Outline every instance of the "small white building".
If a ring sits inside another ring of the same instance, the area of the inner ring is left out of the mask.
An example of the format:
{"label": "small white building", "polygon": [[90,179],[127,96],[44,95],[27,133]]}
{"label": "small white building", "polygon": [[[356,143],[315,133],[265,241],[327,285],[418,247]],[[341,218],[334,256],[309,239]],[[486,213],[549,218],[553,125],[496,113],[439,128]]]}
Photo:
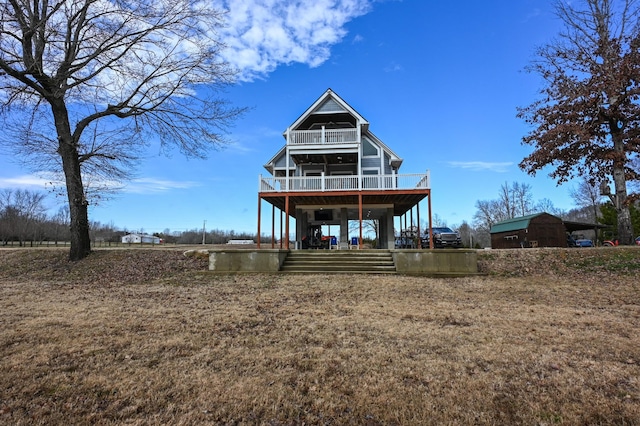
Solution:
{"label": "small white building", "polygon": [[232,240],[228,240],[227,244],[234,245],[240,245],[255,244],[254,240],[240,239],[230,239]]}
{"label": "small white building", "polygon": [[147,234],[129,234],[122,237],[122,243],[133,244],[137,243],[142,244],[140,243],[155,244],[162,244],[163,240],[159,237]]}

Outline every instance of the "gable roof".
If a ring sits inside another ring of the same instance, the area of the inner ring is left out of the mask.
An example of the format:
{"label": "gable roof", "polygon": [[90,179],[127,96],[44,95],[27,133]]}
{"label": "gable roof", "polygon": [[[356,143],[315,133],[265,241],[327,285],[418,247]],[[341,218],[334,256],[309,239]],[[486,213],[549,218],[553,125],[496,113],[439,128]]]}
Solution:
{"label": "gable roof", "polygon": [[368,131],[366,134],[377,144],[381,147],[383,151],[389,155],[391,165],[398,168],[402,165],[403,159],[401,158],[393,151],[383,142],[378,138],[372,132]]}
{"label": "gable roof", "polygon": [[[275,164],[279,157],[285,154],[286,152],[286,145],[285,145],[277,151],[277,152],[263,167],[272,174],[273,174],[275,166]],[[291,170],[295,170],[296,166],[294,163],[291,163],[289,169]]]}
{"label": "gable roof", "polygon": [[490,230],[490,234],[505,232],[510,232],[524,229],[528,228],[531,220],[537,217],[544,215],[555,217],[559,220],[561,219],[547,213],[541,212],[543,213],[537,213],[520,217],[514,218],[499,222],[493,225]]}
{"label": "gable roof", "polygon": [[[369,122],[359,113],[338,95],[329,88],[284,131],[283,136],[286,140],[288,130],[294,130],[304,122],[310,115],[317,114],[349,114],[354,117],[356,121],[356,125],[361,127],[361,134],[366,136],[374,143],[381,148],[384,153],[388,156],[390,165],[398,169],[404,161],[390,148],[369,130]],[[275,155],[263,166],[266,170],[273,174],[274,170],[274,165],[278,158],[285,154],[286,150],[286,145],[277,151]],[[297,167],[291,163],[290,168],[292,170]]]}
{"label": "gable roof", "polygon": [[[289,126],[289,128],[294,129],[302,123],[309,115],[316,114],[345,112],[350,114],[356,118],[358,125],[362,126],[365,131],[368,129],[369,123],[368,121],[330,88],[328,88],[322,95]],[[283,135],[286,137],[286,130]]]}

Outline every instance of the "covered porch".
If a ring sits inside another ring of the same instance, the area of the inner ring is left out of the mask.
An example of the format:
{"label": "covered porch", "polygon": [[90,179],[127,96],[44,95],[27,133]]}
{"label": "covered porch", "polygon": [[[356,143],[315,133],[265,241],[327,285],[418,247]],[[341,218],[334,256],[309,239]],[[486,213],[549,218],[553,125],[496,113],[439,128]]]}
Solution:
{"label": "covered porch", "polygon": [[[417,227],[417,235],[421,235],[420,225],[421,217],[420,204],[426,197],[427,205],[427,222],[431,224],[431,192],[429,186],[429,173],[424,174],[400,175],[333,176],[274,178],[260,178],[260,190],[258,196],[258,248],[261,248],[261,235],[269,233],[269,228],[263,225],[263,220],[270,216],[271,248],[289,249],[294,248],[303,248],[303,238],[308,237],[309,230],[319,226],[330,227],[332,235],[334,225],[338,231],[335,236],[337,240],[336,246],[331,248],[345,248],[355,236],[349,234],[349,221],[358,221],[356,244],[349,247],[361,249],[364,235],[363,223],[368,220],[377,220],[378,248],[389,249],[395,248],[395,225],[400,230]],[[271,213],[263,209],[263,200],[271,205]],[[293,234],[295,237],[295,247],[290,247]],[[295,219],[295,229],[291,225],[291,219]],[[421,241],[418,237],[418,248]]]}

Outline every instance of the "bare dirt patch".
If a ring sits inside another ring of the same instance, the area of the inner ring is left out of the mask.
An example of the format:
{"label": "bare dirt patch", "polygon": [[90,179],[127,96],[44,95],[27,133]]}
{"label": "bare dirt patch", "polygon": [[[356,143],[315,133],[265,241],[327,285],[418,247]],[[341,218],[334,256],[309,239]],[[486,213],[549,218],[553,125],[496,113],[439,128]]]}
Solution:
{"label": "bare dirt patch", "polygon": [[344,275],[205,275],[206,260],[186,258],[178,251],[109,251],[93,253],[86,261],[68,264],[65,251],[0,251],[0,424],[276,424],[640,424],[640,285],[633,267],[638,259],[609,250],[612,260],[606,263],[595,251],[567,255],[527,252],[528,261],[501,253],[481,253],[481,264],[488,276],[456,279]]}

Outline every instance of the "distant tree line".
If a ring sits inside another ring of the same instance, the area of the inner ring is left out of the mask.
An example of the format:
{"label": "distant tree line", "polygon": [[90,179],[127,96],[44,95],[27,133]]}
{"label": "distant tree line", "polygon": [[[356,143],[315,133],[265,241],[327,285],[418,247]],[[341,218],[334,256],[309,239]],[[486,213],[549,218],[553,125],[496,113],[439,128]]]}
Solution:
{"label": "distant tree line", "polygon": [[69,219],[68,208],[64,207],[59,209],[57,213],[47,216],[47,209],[44,203],[46,196],[42,193],[25,190],[2,189],[0,193],[0,245],[16,244],[22,246],[42,241],[49,241],[56,242],[69,240]]}
{"label": "distant tree line", "polygon": [[[569,192],[577,207],[568,211],[557,209],[549,199],[534,201],[531,186],[523,183],[504,183],[499,189],[497,198],[489,200],[477,200],[473,223],[452,224],[451,228],[459,232],[466,247],[482,248],[491,246],[490,230],[493,225],[501,221],[531,214],[543,212],[549,213],[568,221],[606,225],[601,231],[595,231],[591,238],[598,241],[618,239],[617,226],[618,215],[615,206],[600,193],[597,186],[584,179]],[[70,236],[68,207],[63,207],[53,214],[47,214],[48,210],[45,204],[46,194],[27,190],[4,189],[0,191],[0,245],[34,246],[44,244],[55,245],[68,243]],[[216,229],[208,230],[195,228],[182,231],[172,231],[168,229],[152,234],[162,239],[164,244],[225,244],[230,240],[258,240],[255,233]],[[136,230],[118,228],[112,223],[90,222],[90,238],[93,244],[121,244],[122,236],[131,233],[147,234],[144,229]],[[373,221],[366,221],[364,226],[367,231],[366,242],[375,247],[377,243],[377,224]],[[633,229],[640,235],[640,205],[636,203],[629,206]],[[445,219],[434,213],[432,219],[432,226],[448,226]],[[260,239],[263,244],[271,244],[271,237],[263,233]],[[428,221],[422,220],[421,229],[428,229]]]}
{"label": "distant tree line", "polygon": [[[47,214],[46,194],[41,192],[19,189],[2,189],[0,193],[0,246],[14,245],[21,246],[33,246],[45,243],[49,245],[66,244],[70,241],[70,219],[68,207],[62,207],[54,214]],[[152,233],[168,244],[202,244],[203,240],[207,244],[225,244],[231,239],[246,240],[256,240],[256,234],[226,230],[215,229],[204,232],[200,229],[194,229],[183,231],[173,231],[166,229],[162,232]],[[147,233],[143,230],[131,230],[119,228],[112,223],[104,224],[93,220],[90,224],[90,238],[93,244],[112,244],[121,243],[122,236],[131,233]],[[270,236],[263,235],[260,240],[265,243],[271,243]]]}
{"label": "distant tree line", "polygon": [[[203,238],[203,229],[194,229],[177,232],[172,232],[167,229],[162,232],[152,234],[161,238],[165,243],[174,244],[202,244],[203,240],[207,244],[226,244],[230,240],[251,240],[256,241],[256,234],[245,232],[238,232],[231,230],[225,230],[215,229],[204,232],[204,240]],[[270,243],[270,238],[263,234],[261,241]]]}

